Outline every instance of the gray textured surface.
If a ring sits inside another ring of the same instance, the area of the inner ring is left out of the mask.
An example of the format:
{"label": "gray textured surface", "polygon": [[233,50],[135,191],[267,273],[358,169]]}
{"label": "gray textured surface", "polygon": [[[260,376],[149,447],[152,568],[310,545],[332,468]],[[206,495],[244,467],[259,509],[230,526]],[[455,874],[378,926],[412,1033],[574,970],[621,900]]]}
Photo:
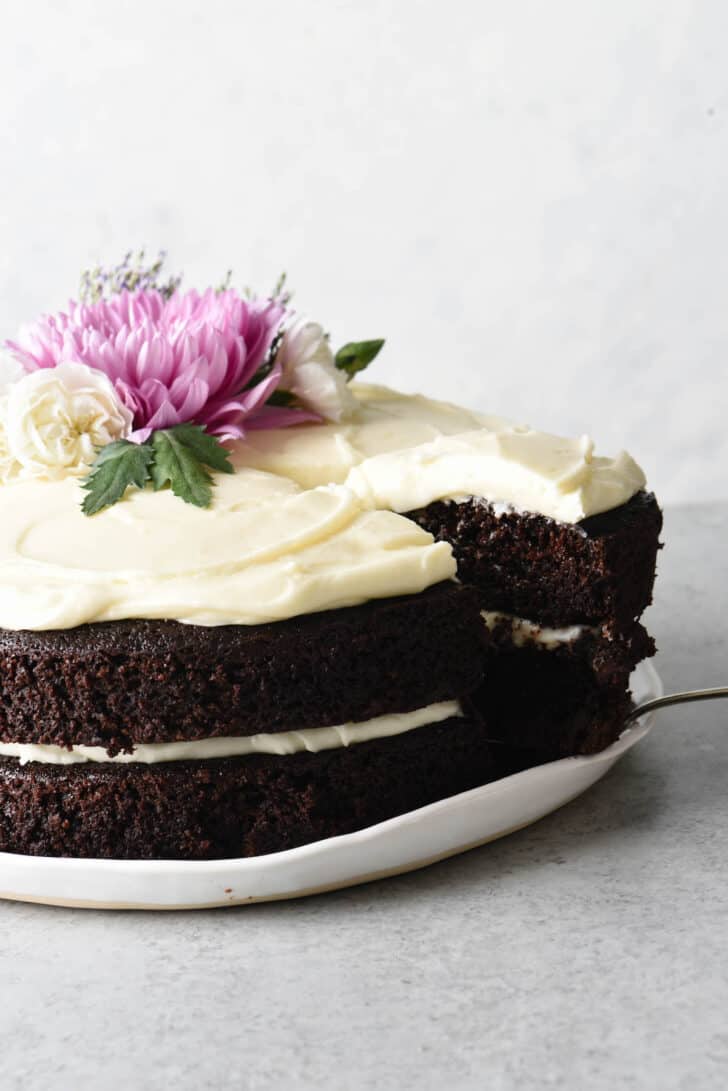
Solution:
{"label": "gray textured surface", "polygon": [[[183,915],[106,914],[0,903],[3,943],[0,971],[2,1089],[99,1088],[392,1089],[660,1088],[718,1088],[728,1085],[728,863],[728,707],[714,704],[663,713],[651,736],[594,790],[556,815],[510,838],[416,874],[305,901]],[[727,682],[728,507],[674,509],[668,516],[657,603],[649,620],[661,648],[658,664],[668,689]]]}

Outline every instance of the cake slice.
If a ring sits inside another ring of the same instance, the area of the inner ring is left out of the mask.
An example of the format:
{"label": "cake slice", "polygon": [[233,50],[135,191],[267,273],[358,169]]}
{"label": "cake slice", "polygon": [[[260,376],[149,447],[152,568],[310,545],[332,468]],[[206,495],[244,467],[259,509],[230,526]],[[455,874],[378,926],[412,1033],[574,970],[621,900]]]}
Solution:
{"label": "cake slice", "polygon": [[528,753],[515,757],[522,767],[573,755],[598,752],[616,740],[622,732],[627,713],[631,707],[630,676],[636,664],[654,653],[654,643],[641,624],[635,623],[627,633],[614,634],[599,627],[571,626],[552,628],[486,610],[483,614],[492,637],[484,656],[485,679],[473,699],[487,726],[488,739]]}
{"label": "cake slice", "polygon": [[639,466],[624,452],[612,459],[596,456],[590,439],[560,437],[446,403],[359,383],[353,385],[360,407],[346,422],[255,435],[237,457],[300,482],[346,481],[366,505],[401,512],[453,548],[460,580],[477,589],[485,624],[494,633],[485,653],[485,679],[476,700],[490,737],[507,760],[505,769],[602,749],[619,736],[630,703],[629,674],[641,660],[654,653],[654,644],[638,621],[651,600],[663,516]]}
{"label": "cake slice", "polygon": [[629,676],[638,663],[655,653],[654,643],[638,620],[651,601],[662,516],[653,495],[642,491],[617,508],[568,525],[537,514],[499,510],[484,500],[438,501],[410,515],[422,526],[453,546],[461,579],[479,590],[484,621],[493,636],[486,653],[484,682],[475,700],[487,723],[489,737],[511,749],[501,752],[511,770],[566,756],[597,752],[618,739],[631,704]]}
{"label": "cake slice", "polygon": [[651,603],[662,515],[653,494],[641,490],[615,508],[571,522],[503,506],[475,496],[464,500],[437,500],[409,515],[438,539],[451,543],[458,562],[458,577],[480,589],[484,608],[503,612],[551,627],[608,625],[610,631],[626,631]]}
{"label": "cake slice", "polygon": [[427,443],[366,458],[347,475],[349,486],[371,504],[405,511],[411,519],[454,548],[460,580],[478,590],[484,623],[493,635],[485,653],[485,679],[474,700],[490,737],[524,765],[601,750],[619,737],[630,705],[629,676],[637,663],[654,653],[654,644],[638,620],[651,601],[662,516],[653,494],[644,491],[644,474],[624,452],[615,459],[597,458],[589,440],[570,440],[514,426],[496,429],[439,437]]}

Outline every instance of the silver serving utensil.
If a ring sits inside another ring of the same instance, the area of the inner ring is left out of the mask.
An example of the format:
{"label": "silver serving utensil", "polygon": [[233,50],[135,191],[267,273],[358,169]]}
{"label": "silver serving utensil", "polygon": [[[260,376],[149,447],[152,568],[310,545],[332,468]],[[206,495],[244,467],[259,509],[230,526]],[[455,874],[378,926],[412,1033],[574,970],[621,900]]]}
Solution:
{"label": "silver serving utensil", "polygon": [[728,687],[718,687],[689,691],[685,691],[666,695],[646,701],[638,705],[629,712],[625,720],[625,726],[629,725],[646,713],[658,710],[673,705],[728,697]]}

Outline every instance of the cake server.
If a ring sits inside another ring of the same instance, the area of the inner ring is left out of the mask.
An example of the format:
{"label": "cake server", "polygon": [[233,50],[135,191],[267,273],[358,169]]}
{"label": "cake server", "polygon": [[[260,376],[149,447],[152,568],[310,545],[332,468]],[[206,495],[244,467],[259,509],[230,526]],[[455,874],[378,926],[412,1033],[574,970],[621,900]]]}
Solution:
{"label": "cake server", "polygon": [[633,708],[628,714],[625,720],[625,727],[641,718],[644,714],[665,708],[669,706],[683,703],[694,702],[728,697],[728,687],[716,687],[687,691],[683,691],[665,695],[642,702]]}

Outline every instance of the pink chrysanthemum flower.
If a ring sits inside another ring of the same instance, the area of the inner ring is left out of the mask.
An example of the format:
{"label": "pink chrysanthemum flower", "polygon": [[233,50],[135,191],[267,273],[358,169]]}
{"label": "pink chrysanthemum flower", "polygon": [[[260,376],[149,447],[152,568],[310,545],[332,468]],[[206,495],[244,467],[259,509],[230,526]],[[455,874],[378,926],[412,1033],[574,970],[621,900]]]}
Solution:
{"label": "pink chrysanthemum flower", "polygon": [[70,302],[67,312],[45,317],[22,331],[17,340],[6,345],[28,372],[66,362],[82,363],[103,373],[111,380],[122,402],[133,413],[132,439],[143,443],[153,431],[192,421],[221,439],[243,438],[246,428],[278,427],[320,417],[303,410],[266,405],[281,381],[282,367],[275,361],[259,376],[288,313],[283,302],[271,299],[245,299],[232,289],[216,292],[175,292],[168,299],[157,290],[124,291],[115,296],[89,304]]}

